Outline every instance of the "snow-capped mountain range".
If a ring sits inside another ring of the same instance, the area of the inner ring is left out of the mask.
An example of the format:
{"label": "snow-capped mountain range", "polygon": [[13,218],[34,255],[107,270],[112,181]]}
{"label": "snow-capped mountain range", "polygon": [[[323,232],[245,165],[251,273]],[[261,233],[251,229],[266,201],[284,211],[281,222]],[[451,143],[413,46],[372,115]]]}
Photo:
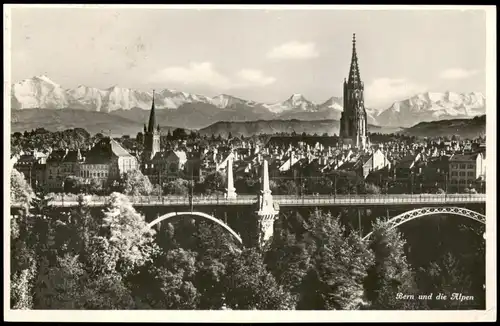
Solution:
{"label": "snow-capped mountain range", "polygon": [[[152,92],[147,92],[114,86],[107,89],[100,89],[81,85],[74,89],[66,89],[54,82],[46,76],[42,75],[21,81],[12,85],[11,100],[13,110],[38,109],[73,109],[111,113],[115,113],[139,108],[147,111],[151,108]],[[169,89],[164,89],[155,92],[155,108],[160,109],[166,109],[175,110],[186,104],[204,103],[223,110],[238,110],[239,116],[246,115],[240,110],[248,110],[249,116],[262,115],[263,119],[267,118],[309,120],[340,119],[342,109],[342,97],[332,97],[323,103],[315,103],[308,100],[301,94],[294,94],[285,101],[272,104],[260,103],[242,99],[226,94],[210,97]],[[410,126],[422,121],[429,121],[454,118],[471,117],[485,113],[485,97],[478,92],[463,94],[447,92],[445,93],[423,93],[395,103],[385,110],[378,110],[367,108],[368,123],[389,126]]]}
{"label": "snow-capped mountain range", "polygon": [[464,93],[444,92],[445,93],[428,92],[415,95],[407,99],[393,103],[388,109],[379,112],[375,118],[380,125],[387,125],[408,127],[422,121],[428,121],[445,120],[457,118],[467,118],[476,116],[486,114],[485,96],[481,93],[477,92]]}

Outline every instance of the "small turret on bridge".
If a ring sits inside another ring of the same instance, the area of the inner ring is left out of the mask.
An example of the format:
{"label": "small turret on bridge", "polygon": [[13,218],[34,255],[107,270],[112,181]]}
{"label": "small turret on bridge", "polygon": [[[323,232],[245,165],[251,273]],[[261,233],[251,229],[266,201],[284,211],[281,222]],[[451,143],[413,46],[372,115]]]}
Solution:
{"label": "small turret on bridge", "polygon": [[[279,210],[279,205],[273,201],[273,198],[271,193],[267,160],[264,160],[262,166],[261,185],[261,189],[258,195],[256,218],[256,238],[256,243],[253,244],[261,248],[270,240],[273,235],[274,227],[274,221],[278,218]],[[225,198],[229,200],[238,198],[234,185],[232,157],[227,160],[226,183],[226,189]]]}
{"label": "small turret on bridge", "polygon": [[[273,200],[270,188],[270,184],[267,160],[264,160],[262,166],[261,185],[256,204],[254,201],[253,206],[257,209],[253,213],[244,217],[249,223],[245,229],[248,234],[243,238],[227,224],[218,219],[214,216],[203,212],[187,211],[182,212],[177,211],[168,213],[158,217],[153,221],[149,223],[150,228],[164,220],[176,217],[181,217],[194,216],[207,219],[220,225],[233,235],[238,242],[248,247],[256,247],[263,248],[271,240],[274,230],[274,222],[277,220],[279,212],[279,204]],[[228,203],[237,201],[237,196],[233,182],[232,159],[227,160],[226,187],[225,199]]]}
{"label": "small turret on bridge", "polygon": [[279,204],[274,203],[270,188],[268,168],[268,164],[267,160],[263,160],[261,190],[259,194],[257,204],[258,210],[256,211],[257,219],[257,230],[258,234],[257,241],[257,246],[262,247],[269,241],[273,235],[275,221],[278,217],[279,211]]}
{"label": "small turret on bridge", "polygon": [[225,196],[228,199],[235,199],[237,196],[236,190],[234,186],[233,169],[233,156],[229,157],[227,161],[226,182],[227,184]]}

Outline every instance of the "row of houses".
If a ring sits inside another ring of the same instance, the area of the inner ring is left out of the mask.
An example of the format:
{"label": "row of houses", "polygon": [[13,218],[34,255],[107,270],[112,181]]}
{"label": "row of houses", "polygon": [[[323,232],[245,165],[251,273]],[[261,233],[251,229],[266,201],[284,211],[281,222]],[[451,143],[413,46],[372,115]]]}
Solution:
{"label": "row of houses", "polygon": [[87,180],[95,179],[103,184],[109,181],[118,180],[122,174],[132,170],[137,170],[139,166],[137,158],[124,149],[117,141],[109,138],[103,138],[89,150],[57,150],[46,153],[37,152],[28,154],[24,154],[19,157],[14,164],[14,168],[23,173],[33,187],[39,187],[55,191],[64,189],[64,183],[67,177],[72,176],[80,177]]}
{"label": "row of houses", "polygon": [[117,180],[126,172],[139,169],[155,184],[164,183],[178,178],[203,180],[207,175],[216,171],[225,174],[229,159],[232,161],[234,178],[258,178],[261,164],[265,158],[268,162],[270,178],[319,178],[337,171],[350,171],[369,182],[382,186],[388,182],[404,184],[408,193],[430,185],[451,191],[458,191],[468,188],[479,188],[484,185],[486,173],[486,155],[484,150],[466,151],[463,147],[453,148],[443,148],[430,143],[414,144],[386,143],[373,145],[368,150],[345,149],[339,148],[327,137],[318,137],[316,142],[310,139],[289,141],[290,137],[272,137],[266,142],[239,142],[237,147],[232,143],[226,144],[219,142],[215,145],[206,144],[202,145],[180,142],[169,148],[164,148],[156,153],[151,160],[141,163],[138,155],[130,153],[114,139],[104,138],[87,150],[59,150],[46,153],[31,153],[20,156],[13,166],[25,175],[32,185],[55,191],[63,189],[65,179],[69,176],[77,176],[87,180],[95,179],[103,184]]}

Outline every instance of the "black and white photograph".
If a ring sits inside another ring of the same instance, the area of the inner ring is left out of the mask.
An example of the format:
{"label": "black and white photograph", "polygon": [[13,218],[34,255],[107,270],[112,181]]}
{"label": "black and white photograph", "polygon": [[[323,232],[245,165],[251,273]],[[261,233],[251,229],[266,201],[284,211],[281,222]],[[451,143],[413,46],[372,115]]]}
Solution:
{"label": "black and white photograph", "polygon": [[[146,321],[153,312],[157,321],[210,320],[263,321],[316,321],[361,320],[364,314],[379,312],[377,321],[407,319],[394,314],[418,311],[413,317],[431,320],[484,321],[496,319],[496,64],[495,7],[385,6],[376,10],[369,6],[69,5],[4,5],[4,148],[5,206],[4,313],[14,320],[90,321],[94,315],[117,321]],[[358,313],[340,317],[353,309]]]}

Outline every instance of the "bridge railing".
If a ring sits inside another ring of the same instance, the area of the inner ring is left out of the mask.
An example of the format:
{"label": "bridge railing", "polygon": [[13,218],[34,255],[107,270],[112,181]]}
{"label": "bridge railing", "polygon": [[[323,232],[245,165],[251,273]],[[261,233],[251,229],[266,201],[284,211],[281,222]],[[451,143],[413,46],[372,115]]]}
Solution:
{"label": "bridge railing", "polygon": [[318,204],[386,204],[392,204],[403,203],[407,204],[412,203],[436,203],[469,202],[480,202],[485,201],[485,194],[451,194],[453,195],[421,194],[414,195],[408,194],[396,194],[394,195],[359,195],[313,196],[305,196],[301,197],[291,196],[273,196],[276,201],[281,204],[311,205]]}
{"label": "bridge railing", "polygon": [[[302,196],[286,195],[274,195],[273,197],[276,202],[281,205],[324,205],[347,204],[359,205],[362,204],[409,204],[414,203],[418,204],[423,203],[456,203],[479,202],[485,202],[486,198],[486,194],[379,194],[373,195],[306,195]],[[228,199],[221,195],[195,196],[191,199],[186,196],[180,196],[129,196],[130,201],[135,205],[155,206],[168,205],[183,205],[187,206],[191,204],[196,205],[248,205],[257,202],[257,195],[240,195],[233,199]],[[55,195],[51,202],[58,206],[76,206],[78,203],[78,196],[74,195]],[[109,196],[90,196],[85,196],[87,203],[91,206],[102,206],[109,200]]]}

